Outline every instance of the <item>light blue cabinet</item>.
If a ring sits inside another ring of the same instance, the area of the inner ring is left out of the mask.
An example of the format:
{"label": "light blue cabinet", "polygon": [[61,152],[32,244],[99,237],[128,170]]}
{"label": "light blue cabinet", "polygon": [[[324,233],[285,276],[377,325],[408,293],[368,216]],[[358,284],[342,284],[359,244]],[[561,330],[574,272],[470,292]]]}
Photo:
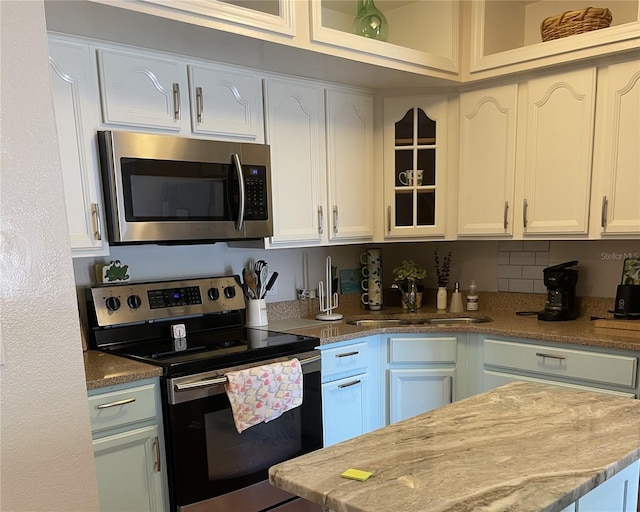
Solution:
{"label": "light blue cabinet", "polygon": [[336,344],[332,344],[326,348],[319,347],[322,352],[322,397],[324,446],[329,446],[371,431],[384,425],[382,402],[383,398],[380,388],[379,348],[379,336],[370,336]]}

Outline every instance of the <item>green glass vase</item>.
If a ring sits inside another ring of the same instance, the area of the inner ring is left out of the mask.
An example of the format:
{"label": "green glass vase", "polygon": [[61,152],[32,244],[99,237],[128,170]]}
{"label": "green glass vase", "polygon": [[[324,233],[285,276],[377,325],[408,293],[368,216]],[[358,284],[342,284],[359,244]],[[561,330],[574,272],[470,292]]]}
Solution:
{"label": "green glass vase", "polygon": [[373,0],[365,0],[361,2],[359,0],[357,10],[356,18],[353,24],[355,34],[382,41],[387,41],[389,28],[387,19],[382,12],[377,9]]}

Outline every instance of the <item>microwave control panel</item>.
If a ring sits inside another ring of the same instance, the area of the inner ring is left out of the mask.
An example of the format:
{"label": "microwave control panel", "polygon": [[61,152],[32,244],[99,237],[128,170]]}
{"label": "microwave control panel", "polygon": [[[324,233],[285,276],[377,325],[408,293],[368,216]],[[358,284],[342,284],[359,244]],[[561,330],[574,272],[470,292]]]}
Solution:
{"label": "microwave control panel", "polygon": [[268,220],[267,180],[267,174],[265,166],[244,166],[244,170],[243,175],[245,187],[245,220]]}

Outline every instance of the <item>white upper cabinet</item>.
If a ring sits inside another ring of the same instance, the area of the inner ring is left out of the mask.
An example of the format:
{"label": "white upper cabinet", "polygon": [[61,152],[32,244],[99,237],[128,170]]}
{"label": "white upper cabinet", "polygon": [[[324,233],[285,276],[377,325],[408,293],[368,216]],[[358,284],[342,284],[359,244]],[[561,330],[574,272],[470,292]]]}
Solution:
{"label": "white upper cabinet", "polygon": [[103,122],[107,124],[116,124],[134,127],[155,128],[178,133],[189,133],[189,95],[187,79],[186,64],[174,59],[170,59],[157,56],[100,49],[98,53]]}
{"label": "white upper cabinet", "polygon": [[325,235],[326,227],[326,169],[325,146],[324,92],[322,87],[297,80],[265,79],[266,141],[271,146],[272,196],[274,233],[271,242],[275,244],[319,244]]}
{"label": "white upper cabinet", "polygon": [[465,236],[482,236],[513,235],[514,188],[514,182],[516,167],[516,130],[518,91],[517,83],[464,93],[460,97],[460,162],[458,182],[458,234]]}
{"label": "white upper cabinet", "polygon": [[386,67],[397,67],[435,76],[448,77],[458,72],[460,10],[459,1],[423,0],[410,1],[384,0],[375,0],[374,7],[382,13],[388,29],[388,36],[385,41],[354,34],[354,30],[358,4],[357,0],[320,0],[308,2],[311,13],[311,43],[321,43],[325,48],[324,52],[336,52],[341,56],[358,54],[360,59]]}
{"label": "white upper cabinet", "polygon": [[330,212],[328,223],[330,241],[354,240],[359,239],[371,240],[373,236],[373,96],[330,89],[326,91],[327,136],[328,208]]}
{"label": "white upper cabinet", "polygon": [[524,154],[522,216],[521,227],[524,235],[585,235],[588,231],[595,101],[596,68],[589,68],[533,79],[528,82],[528,93],[526,103],[526,116],[518,124],[526,129],[522,131],[526,139],[523,146]]}
{"label": "white upper cabinet", "polygon": [[594,161],[594,191],[592,195],[592,236],[627,235],[640,236],[640,60],[613,64],[599,69],[598,88],[598,105],[595,136]]}
{"label": "white upper cabinet", "polygon": [[63,178],[64,190],[71,247],[73,256],[95,256],[108,254],[108,247],[102,227],[104,226],[97,149],[95,138],[95,126],[99,123],[97,82],[94,65],[89,46],[60,38],[49,38],[49,47],[51,74],[51,83]]}
{"label": "white upper cabinet", "polygon": [[440,236],[445,235],[447,203],[447,113],[448,100],[446,96],[390,97],[384,99],[384,187],[386,214],[386,224],[385,235],[386,239]]}
{"label": "white upper cabinet", "polygon": [[189,76],[192,111],[191,116],[193,133],[211,135],[220,138],[232,137],[236,140],[243,139],[252,142],[264,143],[262,91],[261,78],[254,73],[220,66],[189,65]]}
{"label": "white upper cabinet", "polygon": [[469,62],[464,63],[462,77],[464,81],[484,78],[598,56],[636,49],[640,46],[640,0],[603,0],[594,4],[598,8],[608,8],[612,14],[612,21],[609,27],[542,42],[541,24],[545,19],[567,12],[585,9],[594,5],[576,0],[476,0],[472,2],[463,2],[464,9],[468,9],[467,16],[471,25],[465,28],[470,34]]}

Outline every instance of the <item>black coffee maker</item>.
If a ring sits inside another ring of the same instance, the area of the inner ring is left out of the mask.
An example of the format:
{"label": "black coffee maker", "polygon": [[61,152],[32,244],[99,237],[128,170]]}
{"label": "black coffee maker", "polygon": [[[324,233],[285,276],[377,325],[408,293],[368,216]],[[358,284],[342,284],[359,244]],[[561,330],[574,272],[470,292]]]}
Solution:
{"label": "black coffee maker", "polygon": [[570,261],[543,269],[544,283],[548,290],[547,299],[544,310],[538,313],[538,319],[548,321],[562,321],[575,319],[578,315],[578,310],[575,290],[578,277],[578,270],[569,268],[578,264],[578,261]]}

